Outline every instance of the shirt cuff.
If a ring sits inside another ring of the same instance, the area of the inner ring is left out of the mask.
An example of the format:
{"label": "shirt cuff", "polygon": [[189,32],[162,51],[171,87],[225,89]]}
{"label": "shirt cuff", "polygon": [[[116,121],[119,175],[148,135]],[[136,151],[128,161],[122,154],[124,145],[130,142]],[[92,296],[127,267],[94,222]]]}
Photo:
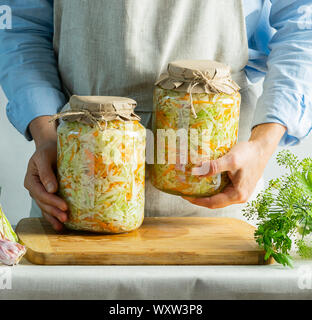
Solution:
{"label": "shirt cuff", "polygon": [[266,123],[278,123],[285,126],[287,130],[280,142],[280,146],[292,146],[301,142],[301,140],[308,136],[312,129],[312,101],[310,97],[293,92],[275,91],[268,93],[264,93],[258,100],[256,109],[252,125],[252,127]]}
{"label": "shirt cuff", "polygon": [[56,89],[47,87],[37,87],[35,88],[28,88],[23,91],[16,94],[13,100],[8,103],[7,108],[7,114],[8,118],[13,125],[19,132],[25,136],[27,140],[31,141],[32,137],[28,129],[28,127],[31,121],[41,116],[49,116],[53,115],[58,112],[59,109],[65,105],[66,101],[64,94],[60,91]]}

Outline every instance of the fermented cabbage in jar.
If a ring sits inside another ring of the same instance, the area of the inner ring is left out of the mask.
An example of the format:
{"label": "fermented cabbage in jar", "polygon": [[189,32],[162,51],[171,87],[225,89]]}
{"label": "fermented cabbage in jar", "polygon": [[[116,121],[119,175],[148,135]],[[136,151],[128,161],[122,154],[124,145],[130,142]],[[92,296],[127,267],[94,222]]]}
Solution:
{"label": "fermented cabbage in jar", "polygon": [[[139,118],[133,112],[135,102],[131,99],[111,97],[81,97],[73,96],[70,102],[71,110],[63,112],[58,116],[63,119],[58,127],[58,158],[57,162],[59,187],[61,197],[66,201],[69,207],[69,217],[65,224],[69,229],[108,233],[120,233],[132,231],[140,227],[144,218],[145,153],[145,140],[146,136],[145,129],[139,122]],[[87,108],[88,112],[84,114],[83,106]]]}
{"label": "fermented cabbage in jar", "polygon": [[[240,106],[241,98],[238,85],[230,78],[230,69],[225,65],[209,61],[180,61],[169,64],[168,74],[162,75],[155,88],[154,94],[153,130],[156,148],[154,163],[151,167],[151,181],[154,186],[162,191],[172,194],[183,196],[206,197],[219,193],[230,183],[226,172],[213,176],[207,176],[209,169],[208,161],[217,159],[225,155],[237,142],[238,137]],[[214,77],[218,72],[223,71],[223,76],[218,78],[218,82]],[[171,140],[175,142],[175,147],[170,146],[170,133],[174,136]],[[165,135],[166,143],[160,143],[161,135]],[[159,159],[159,155],[163,156],[165,163]],[[213,84],[213,79],[215,79],[215,88]]]}

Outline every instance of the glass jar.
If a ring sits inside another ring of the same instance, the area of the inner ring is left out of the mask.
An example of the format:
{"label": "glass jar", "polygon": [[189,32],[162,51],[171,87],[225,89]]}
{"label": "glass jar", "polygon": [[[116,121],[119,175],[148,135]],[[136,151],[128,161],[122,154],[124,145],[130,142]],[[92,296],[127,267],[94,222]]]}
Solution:
{"label": "glass jar", "polygon": [[[230,182],[226,172],[215,176],[207,176],[209,167],[203,165],[223,156],[237,143],[238,136],[239,118],[241,97],[236,84],[232,82],[234,89],[231,93],[219,92],[215,93],[203,87],[204,81],[200,82],[199,76],[209,77],[206,68],[226,68],[222,65],[209,62],[206,64],[201,62],[196,70],[201,69],[200,73],[192,80],[192,74],[196,74],[195,70],[189,73],[189,78],[182,80],[177,66],[182,66],[185,76],[185,70],[193,70],[196,62],[191,63],[192,68],[188,67],[188,62],[184,61],[170,64],[168,69],[169,75],[163,76],[156,86],[154,93],[153,131],[155,139],[155,160],[150,172],[152,184],[161,191],[172,194],[182,196],[207,197],[221,192]],[[160,138],[164,132],[174,135],[175,148],[170,147],[169,142],[170,138],[167,133],[167,140],[165,144],[160,143]],[[172,88],[171,80],[180,83],[181,87]],[[159,155],[162,155],[166,162],[159,161]],[[174,153],[174,161],[170,160],[170,153]],[[176,68],[170,75],[172,65]],[[198,88],[193,84],[200,83]],[[184,157],[184,161],[180,160]]]}
{"label": "glass jar", "polygon": [[[64,225],[70,229],[106,233],[120,233],[132,231],[140,227],[143,221],[144,215],[145,156],[145,144],[146,134],[145,129],[139,122],[137,116],[131,115],[130,119],[123,119],[118,114],[114,115],[109,114],[108,118],[113,120],[103,120],[106,116],[101,103],[104,99],[105,103],[112,105],[121,98],[97,97],[98,102],[102,109],[102,119],[93,119],[97,124],[88,124],[90,117],[85,121],[76,121],[74,113],[70,116],[71,110],[60,115],[68,121],[62,121],[58,127],[58,158],[57,163],[58,171],[59,191],[61,196],[67,203],[69,207],[69,219]],[[70,103],[82,99],[85,108],[89,98],[75,96]]]}

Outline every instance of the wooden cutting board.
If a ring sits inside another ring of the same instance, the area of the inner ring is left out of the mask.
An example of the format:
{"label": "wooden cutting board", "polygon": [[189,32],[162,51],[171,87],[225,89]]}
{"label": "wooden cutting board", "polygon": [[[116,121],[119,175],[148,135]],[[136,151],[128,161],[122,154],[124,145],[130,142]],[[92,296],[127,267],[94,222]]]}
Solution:
{"label": "wooden cutting board", "polygon": [[254,232],[254,227],[240,220],[229,218],[201,218],[195,217],[181,218],[146,218],[142,227],[138,230],[127,234],[113,235],[104,235],[88,233],[66,231],[61,234],[55,232],[45,220],[37,218],[29,218],[21,220],[17,226],[16,231],[21,240],[28,248],[26,258],[34,264],[51,265],[254,265],[271,263],[272,261],[264,261],[264,251],[258,248],[253,236]]}

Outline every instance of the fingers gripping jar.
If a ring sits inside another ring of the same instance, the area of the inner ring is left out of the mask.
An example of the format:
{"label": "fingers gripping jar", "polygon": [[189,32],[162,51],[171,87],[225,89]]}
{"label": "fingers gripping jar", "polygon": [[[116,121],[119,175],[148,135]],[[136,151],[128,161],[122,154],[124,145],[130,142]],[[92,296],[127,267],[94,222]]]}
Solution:
{"label": "fingers gripping jar", "polygon": [[182,196],[207,197],[221,192],[229,183],[229,179],[226,173],[219,174],[215,176],[208,176],[209,168],[209,160],[215,160],[226,154],[237,142],[238,136],[239,118],[241,97],[239,91],[239,86],[232,80],[230,68],[223,64],[212,61],[177,61],[169,64],[167,73],[162,75],[155,85],[154,98],[153,129],[155,141],[155,156],[154,163],[151,167],[151,183],[160,190],[168,193]]}
{"label": "fingers gripping jar", "polygon": [[145,152],[145,129],[139,122],[140,118],[133,112],[137,102],[128,98],[112,97],[100,97],[72,96],[66,111],[56,115],[54,119],[62,118],[58,130],[58,158],[57,163],[58,171],[59,191],[61,196],[67,203],[69,207],[69,219],[65,224],[69,229],[108,233],[119,233],[128,232],[139,228],[143,221],[144,215]]}

